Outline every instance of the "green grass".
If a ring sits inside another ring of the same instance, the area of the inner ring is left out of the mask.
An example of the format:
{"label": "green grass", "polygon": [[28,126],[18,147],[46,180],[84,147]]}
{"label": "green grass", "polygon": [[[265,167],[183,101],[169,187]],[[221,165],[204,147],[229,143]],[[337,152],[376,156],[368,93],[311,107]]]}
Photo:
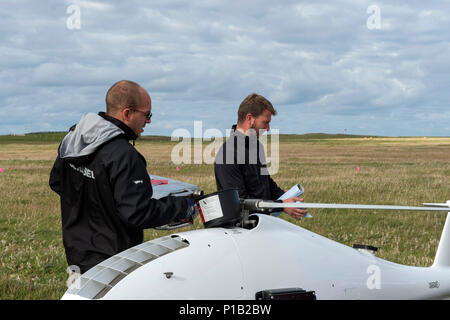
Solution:
{"label": "green grass", "polygon": [[[319,136],[314,137],[280,136],[280,170],[273,178],[282,188],[288,188],[295,183],[301,183],[306,189],[304,199],[309,202],[419,205],[423,202],[442,202],[450,198],[450,138],[406,138]],[[0,174],[0,247],[0,299],[59,299],[66,290],[67,267],[62,243],[59,198],[48,186],[48,177],[62,136],[55,133],[46,134],[0,137],[0,167],[6,170]],[[309,210],[314,218],[295,221],[284,213],[280,217],[322,235],[350,246],[354,243],[369,244],[380,248],[376,256],[398,263],[417,266],[428,266],[432,264],[446,215],[442,213],[388,212],[373,212],[362,210],[318,210]],[[179,172],[170,160],[171,148],[177,144],[166,137],[152,137],[136,141],[136,148],[147,158],[149,172],[199,185],[207,193],[216,191],[213,165],[180,165]],[[186,230],[203,228],[198,218],[194,226],[174,231],[159,231],[151,229],[145,231],[145,241],[165,235]]]}

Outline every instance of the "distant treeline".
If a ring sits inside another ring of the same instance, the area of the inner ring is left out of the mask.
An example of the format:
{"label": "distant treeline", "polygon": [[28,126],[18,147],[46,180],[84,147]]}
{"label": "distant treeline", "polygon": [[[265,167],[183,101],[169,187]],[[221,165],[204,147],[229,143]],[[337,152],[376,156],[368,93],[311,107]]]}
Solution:
{"label": "distant treeline", "polygon": [[280,134],[280,141],[301,140],[325,139],[329,139],[360,138],[383,138],[383,136],[360,135],[342,134],[337,134],[315,133],[309,133],[307,134]]}
{"label": "distant treeline", "polygon": [[[35,133],[20,134],[16,135],[14,134],[4,135],[0,135],[0,144],[9,143],[60,143],[67,133],[68,132],[33,132]],[[166,141],[170,141],[171,139],[170,137],[162,136],[143,136],[138,140],[149,141],[156,141],[161,142]]]}
{"label": "distant treeline", "polygon": [[[35,132],[31,133],[16,135],[11,134],[9,135],[0,135],[0,144],[5,143],[59,143],[68,132]],[[332,139],[353,138],[380,138],[380,136],[357,135],[343,134],[307,133],[309,134],[281,134],[279,137],[280,142],[286,142],[300,140]],[[164,136],[146,135],[140,137],[138,141],[155,142],[170,142],[172,137]],[[268,142],[270,142],[269,138]]]}
{"label": "distant treeline", "polygon": [[45,143],[60,142],[63,138],[67,132],[39,132],[35,133],[20,134],[16,135],[14,134],[6,135],[0,135],[0,144],[3,143]]}

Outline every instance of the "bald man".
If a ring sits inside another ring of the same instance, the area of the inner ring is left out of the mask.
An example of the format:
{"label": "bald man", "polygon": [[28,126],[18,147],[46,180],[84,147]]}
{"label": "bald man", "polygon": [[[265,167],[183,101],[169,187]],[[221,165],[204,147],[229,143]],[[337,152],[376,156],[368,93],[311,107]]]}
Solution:
{"label": "bald man", "polygon": [[155,227],[178,221],[189,219],[195,212],[192,200],[170,197],[166,197],[159,200],[152,199],[153,192],[149,176],[146,169],[146,160],[128,141],[138,139],[146,125],[151,122],[151,99],[147,91],[135,82],[123,80],[114,84],[106,93],[106,113],[89,113],[83,116],[78,124],[72,127],[59,146],[58,155],[51,172],[49,183],[51,188],[60,195],[62,216],[63,242],[69,266],[78,266],[82,273],[104,260],[143,241],[143,229]]}

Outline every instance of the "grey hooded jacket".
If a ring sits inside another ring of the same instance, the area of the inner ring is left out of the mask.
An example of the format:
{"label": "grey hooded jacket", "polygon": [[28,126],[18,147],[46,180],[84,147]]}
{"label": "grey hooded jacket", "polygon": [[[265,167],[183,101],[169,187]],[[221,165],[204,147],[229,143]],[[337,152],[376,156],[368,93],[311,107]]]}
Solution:
{"label": "grey hooded jacket", "polygon": [[72,127],[61,143],[58,152],[58,156],[51,171],[49,183],[51,188],[60,195],[62,218],[63,240],[68,264],[77,266],[84,272],[100,262],[143,241],[143,229],[155,227],[184,219],[188,211],[188,203],[186,199],[167,197],[157,200],[152,198],[153,192],[144,157],[128,142],[137,138],[134,132],[122,122],[101,112],[97,115],[93,113],[86,114],[76,126]]}

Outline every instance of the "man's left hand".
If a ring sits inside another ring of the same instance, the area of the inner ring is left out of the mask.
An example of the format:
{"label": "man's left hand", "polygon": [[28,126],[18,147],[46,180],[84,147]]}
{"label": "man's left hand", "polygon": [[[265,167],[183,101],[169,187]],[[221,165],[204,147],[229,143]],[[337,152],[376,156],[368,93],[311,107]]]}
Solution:
{"label": "man's left hand", "polygon": [[[297,208],[285,208],[282,210],[288,214],[294,218],[294,219],[299,220],[303,217],[308,213],[308,211]],[[298,197],[295,197],[284,200],[283,199],[283,203],[294,203],[298,201],[303,201],[303,198]]]}

